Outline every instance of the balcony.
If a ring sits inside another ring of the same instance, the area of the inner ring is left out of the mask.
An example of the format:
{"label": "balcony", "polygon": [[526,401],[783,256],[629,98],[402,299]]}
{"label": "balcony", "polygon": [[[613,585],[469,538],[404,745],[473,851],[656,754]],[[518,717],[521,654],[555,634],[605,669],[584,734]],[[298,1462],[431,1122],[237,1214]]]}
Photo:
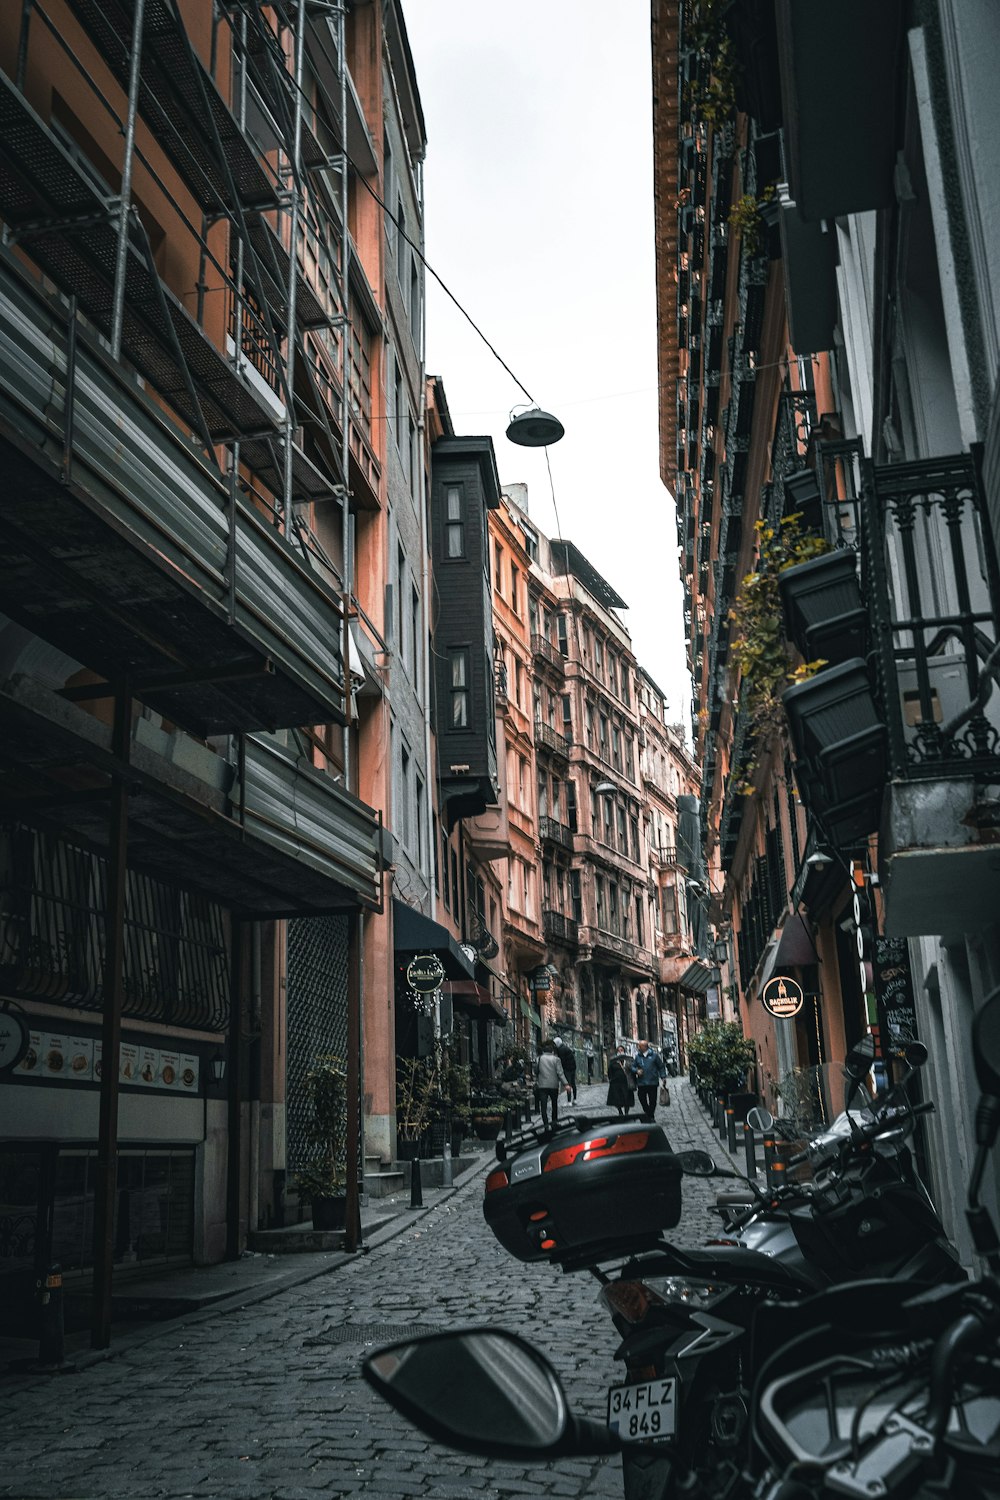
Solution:
{"label": "balcony", "polygon": [[570,749],[570,741],[564,736],[543,721],[535,720],[533,734],[536,748],[544,748],[554,755],[568,760]]}
{"label": "balcony", "polygon": [[993,919],[1000,906],[1000,859],[995,841],[995,804],[985,789],[1000,782],[1000,698],[990,676],[1000,635],[1000,577],[986,503],[972,456],[965,454],[922,462],[865,468],[861,515],[866,532],[864,595],[869,604],[877,667],[876,696],[888,732],[889,788],[883,805],[880,849],[886,896],[886,930],[889,936],[971,929]]}
{"label": "balcony", "polygon": [[341,599],[308,566],[264,515],[241,497],[120,365],[112,364],[87,328],[72,321],[64,301],[46,294],[5,254],[0,259],[0,449],[6,481],[0,494],[1,580],[6,612],[72,657],[110,680],[128,678],[141,700],[201,735],[345,720]]}
{"label": "balcony", "polygon": [[676,844],[658,846],[655,851],[658,862],[661,866],[668,867],[676,866],[678,862],[678,853]]}
{"label": "balcony", "polygon": [[579,927],[576,921],[555,910],[545,909],[543,913],[543,930],[546,941],[556,942],[570,946],[576,946],[579,939]]}
{"label": "balcony", "polygon": [[555,645],[546,637],[539,633],[533,633],[531,637],[531,649],[535,659],[545,662],[561,675],[565,672],[565,659]]}
{"label": "balcony", "polygon": [[579,927],[579,945],[591,947],[593,960],[600,963],[624,965],[648,977],[653,973],[654,961],[652,954],[629,939],[597,925]]}
{"label": "balcony", "polygon": [[547,842],[563,848],[569,851],[573,850],[574,845],[572,832],[567,826],[550,817],[540,817],[539,822],[539,838],[543,843]]}
{"label": "balcony", "polygon": [[[129,786],[129,866],[177,888],[198,893],[241,916],[258,918],[315,915],[377,904],[381,886],[379,816],[327,776],[303,764],[301,756],[270,737],[242,737],[229,754],[218,753],[181,731],[170,732],[141,717],[134,719],[127,771]],[[0,686],[0,724],[7,749],[7,768],[0,780],[0,801],[16,802],[22,816],[58,829],[60,835],[103,854],[108,844],[108,802],[112,775],[121,769],[112,753],[111,730],[103,721],[27,676],[14,675]]]}

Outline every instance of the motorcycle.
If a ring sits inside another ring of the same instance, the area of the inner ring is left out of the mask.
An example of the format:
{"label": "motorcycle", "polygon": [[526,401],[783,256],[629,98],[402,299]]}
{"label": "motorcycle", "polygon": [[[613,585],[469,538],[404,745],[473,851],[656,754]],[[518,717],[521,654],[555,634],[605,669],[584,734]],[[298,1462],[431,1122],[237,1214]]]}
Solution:
{"label": "motorcycle", "polygon": [[[686,1251],[662,1242],[662,1229],[674,1227],[680,1216],[679,1174],[689,1153],[671,1154],[659,1127],[614,1121],[600,1134],[601,1121],[573,1122],[568,1130],[547,1141],[519,1142],[488,1180],[487,1217],[499,1239],[522,1260],[543,1260],[594,1272],[623,1339],[616,1356],[626,1362],[627,1380],[609,1391],[607,1428],[574,1419],[548,1364],[527,1346],[494,1330],[470,1330],[380,1352],[366,1364],[366,1375],[389,1400],[441,1440],[504,1456],[622,1451],[626,1497],[680,1495],[721,1497],[748,1494],[748,1449],[765,1469],[774,1460],[758,1432],[760,1372],[777,1342],[789,1342],[802,1309],[824,1301],[816,1295],[816,1275],[736,1243]],[[913,1245],[899,1242],[900,1224],[922,1224],[923,1249],[938,1240],[940,1227],[884,1188],[885,1155],[875,1150],[911,1127],[916,1110],[881,1097],[838,1133],[837,1148],[824,1143],[820,1188],[807,1194],[808,1217],[829,1218],[821,1233],[824,1247],[841,1239],[875,1249],[874,1267],[894,1280],[875,1282],[883,1308],[912,1298],[917,1287],[897,1269],[913,1257]],[[442,1420],[432,1392],[453,1356],[462,1378],[451,1387],[468,1416]],[[475,1412],[484,1395],[482,1381],[500,1383],[503,1393],[489,1392],[502,1417],[487,1436]],[[601,1266],[623,1252],[628,1257],[612,1277]],[[520,1388],[532,1391],[529,1415],[521,1413]],[[860,1281],[845,1294],[864,1306]],[[780,1309],[786,1324],[767,1319]],[[795,1204],[778,1205],[794,1217]]]}

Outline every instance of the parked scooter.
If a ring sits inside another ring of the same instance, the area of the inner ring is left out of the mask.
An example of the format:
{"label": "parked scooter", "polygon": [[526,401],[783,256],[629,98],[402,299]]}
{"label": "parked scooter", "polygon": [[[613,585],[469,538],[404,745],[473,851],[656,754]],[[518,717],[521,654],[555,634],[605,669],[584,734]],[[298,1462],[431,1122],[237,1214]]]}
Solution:
{"label": "parked scooter", "polygon": [[[974,1028],[975,1065],[984,1096],[977,1113],[978,1154],[969,1191],[969,1219],[978,1250],[987,1258],[991,1275],[969,1286],[944,1286],[920,1293],[903,1277],[836,1287],[806,1300],[765,1299],[758,1307],[752,1331],[758,1349],[749,1428],[732,1428],[729,1464],[705,1469],[656,1462],[656,1453],[676,1449],[678,1403],[683,1403],[684,1427],[713,1427],[716,1442],[727,1438],[717,1402],[708,1417],[695,1387],[647,1380],[645,1398],[623,1405],[620,1387],[611,1390],[608,1427],[574,1417],[557,1377],[542,1355],[515,1336],[496,1330],[466,1330],[392,1346],[366,1360],[364,1375],[384,1397],[437,1439],[466,1450],[522,1460],[613,1451],[652,1459],[632,1472],[648,1500],[676,1494],[745,1500],[799,1500],[818,1495],[903,1500],[960,1495],[966,1500],[996,1500],[1000,1492],[1000,1239],[978,1197],[986,1161],[1000,1127],[1000,997],[981,1012]],[[725,1337],[713,1298],[720,1286],[712,1282],[689,1285],[687,1296],[707,1336]]]}

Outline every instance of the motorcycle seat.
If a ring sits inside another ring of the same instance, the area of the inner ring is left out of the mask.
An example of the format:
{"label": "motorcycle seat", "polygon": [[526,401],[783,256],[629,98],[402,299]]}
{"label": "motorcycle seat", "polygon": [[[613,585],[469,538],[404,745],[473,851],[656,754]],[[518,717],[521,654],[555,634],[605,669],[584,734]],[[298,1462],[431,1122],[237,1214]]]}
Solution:
{"label": "motorcycle seat", "polygon": [[740,1281],[800,1292],[806,1289],[815,1292],[816,1282],[805,1274],[775,1258],[754,1250],[738,1246],[718,1245],[695,1249],[685,1248],[680,1252],[688,1264],[690,1274],[702,1276],[707,1280],[721,1278],[727,1281]]}

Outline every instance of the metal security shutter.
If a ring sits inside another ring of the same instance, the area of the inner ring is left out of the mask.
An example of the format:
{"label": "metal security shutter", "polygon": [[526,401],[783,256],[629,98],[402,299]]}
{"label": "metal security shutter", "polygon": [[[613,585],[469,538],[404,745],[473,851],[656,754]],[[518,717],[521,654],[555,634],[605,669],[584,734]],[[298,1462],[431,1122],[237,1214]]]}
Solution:
{"label": "metal security shutter", "polygon": [[304,1078],[316,1055],[331,1053],[346,1059],[347,1047],[348,944],[349,918],[342,916],[291,919],[288,924],[287,963],[287,1036],[288,1054],[286,1080],[287,1165],[290,1172],[298,1170],[306,1161],[304,1129],[307,1111]]}

